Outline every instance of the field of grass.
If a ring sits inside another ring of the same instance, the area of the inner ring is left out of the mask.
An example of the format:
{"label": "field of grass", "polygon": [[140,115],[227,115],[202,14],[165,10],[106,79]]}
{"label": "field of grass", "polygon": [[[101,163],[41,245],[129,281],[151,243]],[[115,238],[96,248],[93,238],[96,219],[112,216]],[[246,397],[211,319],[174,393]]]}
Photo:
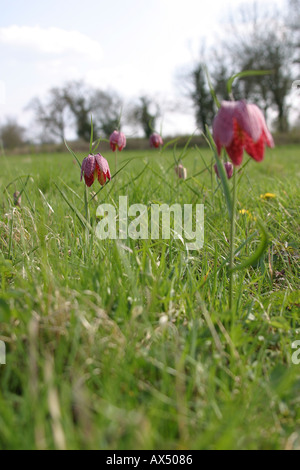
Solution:
{"label": "field of grass", "polygon": [[[263,163],[249,162],[240,181],[238,195],[238,211],[236,247],[248,241],[237,254],[237,261],[255,251],[260,238],[256,217],[262,217],[269,233],[269,247],[255,265],[237,274],[234,281],[235,309],[230,311],[228,305],[228,275],[229,225],[224,197],[214,175],[210,174],[212,155],[208,149],[189,148],[183,155],[189,178],[185,181],[177,179],[174,170],[173,150],[132,152],[124,151],[118,154],[118,166],[129,159],[133,159],[89,204],[91,231],[80,217],[85,215],[84,184],[79,182],[80,170],[70,153],[18,156],[1,156],[0,261],[0,340],[6,343],[6,365],[0,365],[0,449],[300,449],[300,366],[292,362],[292,343],[300,339],[299,230],[299,208],[300,146],[284,146],[268,150]],[[96,209],[100,203],[106,202],[118,205],[119,195],[127,195],[130,203],[205,204],[205,244],[200,251],[187,252],[180,240],[99,240],[95,237]],[[23,191],[21,207],[13,206],[14,191]],[[114,155],[110,152],[105,156],[114,170]],[[267,192],[276,196],[267,200],[260,197]],[[100,188],[97,181],[89,193]]]}

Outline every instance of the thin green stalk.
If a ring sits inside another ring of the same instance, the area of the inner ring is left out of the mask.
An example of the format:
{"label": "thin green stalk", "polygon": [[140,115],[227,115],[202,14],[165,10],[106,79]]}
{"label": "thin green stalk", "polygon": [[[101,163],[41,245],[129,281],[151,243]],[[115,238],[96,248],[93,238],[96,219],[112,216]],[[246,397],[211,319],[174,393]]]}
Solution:
{"label": "thin green stalk", "polygon": [[[84,185],[84,193],[85,211],[85,217],[89,225],[90,225],[90,215],[88,201],[88,189],[86,185]],[[88,226],[86,226],[85,231],[85,242],[86,240],[85,247],[85,258],[87,258],[87,254],[89,242],[89,230]]]}
{"label": "thin green stalk", "polygon": [[12,208],[11,222],[10,227],[9,240],[9,244],[8,259],[12,258],[11,257],[12,246],[13,240],[13,233],[14,215],[14,211]]}
{"label": "thin green stalk", "polygon": [[90,217],[88,201],[88,189],[86,185],[84,185],[84,195],[85,211],[85,217],[88,223],[90,224]]}
{"label": "thin green stalk", "polygon": [[234,275],[233,270],[234,266],[235,246],[235,242],[236,220],[236,214],[237,192],[237,184],[236,169],[234,166],[233,175],[233,187],[232,204],[231,223],[230,246],[230,270],[229,277],[230,275],[229,294],[229,306],[231,311],[233,309],[233,305],[234,297],[233,293]]}
{"label": "thin green stalk", "polygon": [[214,204],[215,195],[214,190],[214,177],[215,177],[213,169],[213,162],[212,160],[211,167],[211,186],[212,200],[212,204]]}

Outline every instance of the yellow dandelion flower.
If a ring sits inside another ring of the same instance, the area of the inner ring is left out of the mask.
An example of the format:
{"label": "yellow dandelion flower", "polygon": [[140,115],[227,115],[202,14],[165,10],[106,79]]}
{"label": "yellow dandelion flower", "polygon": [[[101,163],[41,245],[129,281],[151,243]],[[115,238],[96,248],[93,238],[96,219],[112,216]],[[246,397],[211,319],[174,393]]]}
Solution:
{"label": "yellow dandelion flower", "polygon": [[242,215],[243,215],[247,216],[250,219],[255,221],[257,220],[255,216],[254,217],[250,211],[245,209],[241,209],[240,211],[239,209],[239,213]]}
{"label": "yellow dandelion flower", "polygon": [[276,198],[276,195],[272,193],[267,193],[260,195],[260,198],[263,199],[272,199]]}
{"label": "yellow dandelion flower", "polygon": [[248,215],[251,219],[252,215],[251,212],[245,209],[241,209],[240,211],[239,209],[239,213],[242,215]]}

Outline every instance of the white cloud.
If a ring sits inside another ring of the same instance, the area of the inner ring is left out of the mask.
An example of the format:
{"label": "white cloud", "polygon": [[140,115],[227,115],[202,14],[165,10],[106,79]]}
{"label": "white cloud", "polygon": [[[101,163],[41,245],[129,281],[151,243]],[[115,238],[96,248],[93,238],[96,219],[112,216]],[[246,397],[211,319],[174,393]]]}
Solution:
{"label": "white cloud", "polygon": [[102,57],[102,48],[99,42],[78,31],[68,31],[57,27],[41,28],[39,25],[34,27],[13,25],[8,27],[0,28],[0,44],[9,45],[19,47],[28,48],[42,53],[58,55],[56,54],[75,53],[96,60]]}

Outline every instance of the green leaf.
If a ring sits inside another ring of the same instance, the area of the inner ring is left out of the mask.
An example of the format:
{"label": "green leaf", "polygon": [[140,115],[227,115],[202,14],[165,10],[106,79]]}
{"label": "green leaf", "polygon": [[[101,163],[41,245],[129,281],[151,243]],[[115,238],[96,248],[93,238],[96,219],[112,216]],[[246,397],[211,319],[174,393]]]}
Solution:
{"label": "green leaf", "polygon": [[99,139],[98,139],[94,142],[93,143],[93,148],[94,146],[93,150],[93,153],[95,153],[100,144],[102,140],[101,136]]}
{"label": "green leaf", "polygon": [[59,177],[60,182],[70,191],[72,192],[75,197],[79,199],[82,204],[83,204],[83,200],[76,191],[75,191],[68,185],[66,183],[63,179]]}
{"label": "green leaf", "polygon": [[69,200],[65,193],[60,189],[58,185],[54,182],[55,185],[58,190],[63,198],[71,209],[75,214],[83,226],[84,227],[91,231],[92,231],[92,228],[88,221],[86,219],[79,211]]}
{"label": "green leaf", "polygon": [[149,166],[149,162],[147,162],[144,167],[143,169],[137,176],[130,180],[130,181],[120,188],[119,192],[122,192],[126,187],[130,185],[138,179],[139,179]]}
{"label": "green leaf", "polygon": [[242,270],[254,264],[260,259],[267,248],[269,241],[268,233],[267,230],[264,225],[261,221],[257,220],[257,222],[261,231],[261,235],[262,235],[260,243],[255,252],[241,264],[237,265],[231,270],[232,272]]}
{"label": "green leaf", "polygon": [[76,160],[81,170],[81,166],[82,166],[79,160],[74,152],[68,145],[66,141],[65,139],[64,142],[68,150]]}
{"label": "green leaf", "polygon": [[[256,231],[253,233],[245,240],[236,248],[235,253],[234,251],[235,256],[242,251],[243,248],[257,235],[257,231]],[[218,269],[220,271],[225,265],[229,263],[229,255],[221,264]]]}
{"label": "green leaf", "polygon": [[230,219],[231,219],[232,215],[233,208],[233,204],[230,192],[227,175],[226,174],[224,166],[218,155],[215,143],[208,127],[207,125],[206,128],[207,136],[203,133],[204,137],[207,141],[210,147],[214,154],[218,170],[219,175],[220,177],[223,190]]}
{"label": "green leaf", "polygon": [[211,81],[210,74],[209,74],[207,66],[204,66],[204,71],[206,75],[207,80],[209,87],[211,95],[218,109],[222,106],[221,105],[217,97]]}
{"label": "green leaf", "polygon": [[[29,174],[27,175],[22,175],[17,177],[13,180],[4,188],[3,193],[14,183],[19,180],[22,180],[23,178],[27,178],[25,183],[23,183],[23,186],[22,191],[21,189],[22,193],[28,182],[30,177],[33,178],[33,176]],[[20,191],[20,196],[21,194],[21,192]]]}
{"label": "green leaf", "polygon": [[232,91],[232,86],[235,79],[250,76],[254,76],[265,75],[273,73],[273,71],[271,70],[245,70],[247,71],[243,71],[234,75],[228,80],[227,85],[227,91],[229,96],[231,95]]}
{"label": "green leaf", "polygon": [[180,139],[178,138],[178,137],[171,140],[165,144],[164,144],[162,148],[162,152],[168,148],[170,146],[176,143],[178,143],[176,142]]}
{"label": "green leaf", "polygon": [[[133,160],[138,157],[134,157],[134,158],[127,160],[125,164],[112,176],[110,181],[112,181],[118,174],[119,173]],[[88,204],[102,191],[107,184],[109,184],[109,180],[104,186],[101,186],[101,187],[92,197],[89,201]]]}

